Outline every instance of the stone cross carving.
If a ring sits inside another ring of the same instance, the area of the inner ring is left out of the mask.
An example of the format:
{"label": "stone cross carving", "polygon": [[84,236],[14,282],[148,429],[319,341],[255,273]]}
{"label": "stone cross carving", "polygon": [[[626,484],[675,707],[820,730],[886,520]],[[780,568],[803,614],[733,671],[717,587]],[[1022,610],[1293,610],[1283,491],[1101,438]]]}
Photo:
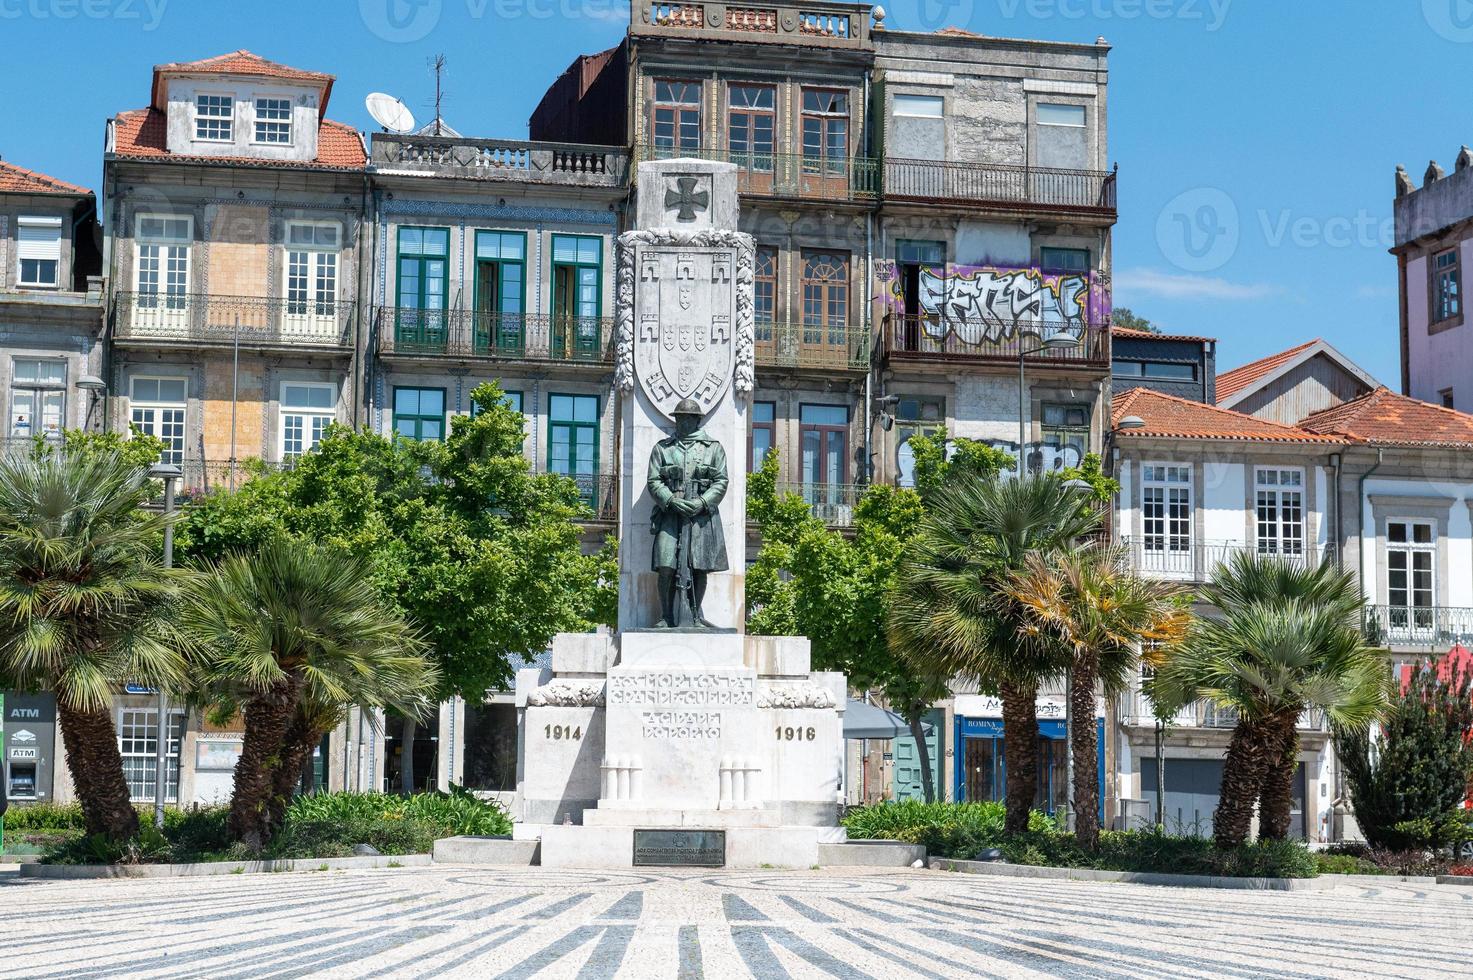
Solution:
{"label": "stone cross carving", "polygon": [[705,211],[709,205],[709,193],[704,190],[696,190],[698,180],[693,177],[677,177],[675,181],[676,188],[666,188],[665,205],[667,209],[677,208],[676,221],[694,221],[698,211]]}

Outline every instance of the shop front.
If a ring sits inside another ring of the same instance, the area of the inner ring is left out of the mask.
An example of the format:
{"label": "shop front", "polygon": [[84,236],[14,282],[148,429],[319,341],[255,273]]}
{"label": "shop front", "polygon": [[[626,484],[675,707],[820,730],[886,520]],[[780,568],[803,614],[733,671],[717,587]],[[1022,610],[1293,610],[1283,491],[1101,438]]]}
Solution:
{"label": "shop front", "polygon": [[[954,794],[957,801],[1000,801],[1006,798],[1006,764],[1003,735],[1003,723],[1000,717],[974,717],[957,714],[954,723],[954,741],[958,762],[955,771]],[[1064,719],[1039,718],[1037,739],[1038,775],[1035,802],[1037,808],[1052,815],[1067,797],[1067,738]],[[1101,808],[1101,817],[1103,821],[1105,779],[1103,718],[1092,720],[1096,726]]]}

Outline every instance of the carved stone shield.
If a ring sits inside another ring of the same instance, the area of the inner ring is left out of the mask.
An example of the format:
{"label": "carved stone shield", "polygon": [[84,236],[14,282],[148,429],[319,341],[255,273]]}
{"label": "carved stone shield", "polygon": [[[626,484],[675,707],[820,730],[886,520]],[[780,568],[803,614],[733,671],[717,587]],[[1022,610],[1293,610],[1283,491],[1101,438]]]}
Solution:
{"label": "carved stone shield", "polygon": [[729,273],[733,250],[721,247],[698,249],[640,245],[638,265],[641,273],[634,292],[638,323],[634,354],[634,374],[649,400],[667,419],[680,400],[693,397],[707,412],[715,406],[732,382],[735,366],[732,320],[735,310],[735,294]]}

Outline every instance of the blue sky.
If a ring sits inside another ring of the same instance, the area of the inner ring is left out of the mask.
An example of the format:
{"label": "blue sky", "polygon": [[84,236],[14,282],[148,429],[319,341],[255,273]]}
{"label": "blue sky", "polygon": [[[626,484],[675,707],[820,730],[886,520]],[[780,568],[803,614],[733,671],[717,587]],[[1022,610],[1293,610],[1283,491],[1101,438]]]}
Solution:
{"label": "blue sky", "polygon": [[[1394,165],[1404,162],[1418,183],[1432,157],[1449,169],[1461,143],[1471,141],[1466,82],[1473,61],[1473,0],[894,0],[886,5],[891,28],[924,30],[951,24],[989,35],[1089,42],[1102,33],[1111,44],[1110,155],[1121,164],[1120,220],[1115,237],[1115,300],[1171,330],[1219,337],[1222,370],[1315,336],[1323,336],[1393,388],[1399,378],[1395,260],[1389,255]],[[614,0],[0,0],[0,41],[7,97],[0,101],[0,154],[8,161],[97,187],[105,118],[118,111],[146,105],[153,63],[204,57],[243,47],[279,61],[337,74],[330,116],[369,129],[361,99],[371,90],[392,91],[424,118],[434,87],[426,61],[439,51],[448,57],[446,119],[467,134],[519,137],[546,84],[578,54],[611,46],[623,32],[628,7]]]}

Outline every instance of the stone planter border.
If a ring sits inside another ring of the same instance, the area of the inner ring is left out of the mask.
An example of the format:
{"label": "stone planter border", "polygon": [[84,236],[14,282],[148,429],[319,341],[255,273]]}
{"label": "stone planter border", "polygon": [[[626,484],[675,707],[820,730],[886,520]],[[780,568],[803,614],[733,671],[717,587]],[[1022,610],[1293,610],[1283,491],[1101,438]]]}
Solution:
{"label": "stone planter border", "polygon": [[183,864],[87,865],[24,864],[19,871],[20,877],[52,879],[162,878],[235,874],[275,873],[427,866],[432,862],[430,854],[414,854],[334,858],[204,862]]}
{"label": "stone planter border", "polygon": [[1336,887],[1336,876],[1322,876],[1310,879],[1270,878],[1245,878],[1157,873],[1148,873],[1032,866],[938,858],[932,858],[929,863],[931,869],[992,876],[1058,879],[1103,882],[1114,882],[1173,887],[1290,891],[1316,891]]}

